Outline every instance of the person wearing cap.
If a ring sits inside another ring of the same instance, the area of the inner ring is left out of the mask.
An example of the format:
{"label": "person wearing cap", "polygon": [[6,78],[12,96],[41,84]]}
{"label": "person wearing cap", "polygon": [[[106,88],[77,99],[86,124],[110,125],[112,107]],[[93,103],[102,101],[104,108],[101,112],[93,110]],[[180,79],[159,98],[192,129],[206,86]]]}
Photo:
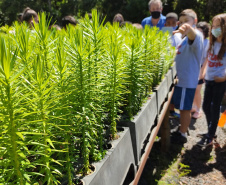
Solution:
{"label": "person wearing cap", "polygon": [[[171,27],[174,32],[178,27],[178,15],[176,13],[172,12],[168,13],[166,16],[166,20],[165,27]],[[172,46],[177,47],[180,43],[182,39],[182,36],[179,32],[179,34],[173,34],[175,35],[171,37],[172,45]],[[179,118],[179,116],[175,114],[177,118],[178,116]]]}
{"label": "person wearing cap", "polygon": [[166,19],[165,26],[168,27],[172,27],[174,31],[177,29],[178,25],[177,26],[178,20],[178,15],[176,13],[172,12],[171,12],[166,15]]}
{"label": "person wearing cap", "polygon": [[149,17],[147,17],[143,19],[141,25],[142,23],[142,25],[144,29],[145,25],[149,25],[151,27],[155,26],[159,28],[160,30],[165,26],[166,18],[166,17],[162,15],[162,9],[163,11],[162,2],[161,0],[150,0],[148,4],[149,9],[151,16]]}

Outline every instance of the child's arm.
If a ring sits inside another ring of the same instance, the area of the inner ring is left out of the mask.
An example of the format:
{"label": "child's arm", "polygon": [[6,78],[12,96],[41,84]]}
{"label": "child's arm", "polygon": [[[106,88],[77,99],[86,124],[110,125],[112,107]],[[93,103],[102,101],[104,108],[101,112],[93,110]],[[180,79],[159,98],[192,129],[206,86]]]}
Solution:
{"label": "child's arm", "polygon": [[207,56],[201,68],[200,72],[199,79],[204,79],[206,71],[208,60]]}
{"label": "child's arm", "polygon": [[188,24],[186,23],[184,24],[177,30],[173,32],[173,34],[177,33],[181,33],[183,36],[186,35],[187,35],[188,39],[192,41],[194,41],[196,36],[196,32],[194,28]]}
{"label": "child's arm", "polygon": [[222,77],[216,77],[215,75],[214,80],[216,82],[222,82],[226,81],[226,76]]}

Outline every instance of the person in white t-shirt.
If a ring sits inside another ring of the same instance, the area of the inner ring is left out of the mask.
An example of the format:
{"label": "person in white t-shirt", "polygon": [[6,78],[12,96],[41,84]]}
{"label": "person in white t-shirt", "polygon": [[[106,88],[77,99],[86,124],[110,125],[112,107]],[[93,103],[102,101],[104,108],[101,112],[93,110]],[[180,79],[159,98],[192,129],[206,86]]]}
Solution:
{"label": "person in white t-shirt", "polygon": [[178,16],[175,12],[171,12],[167,14],[166,17],[165,27],[172,27],[174,31],[178,28],[178,24],[177,26],[178,22]]}
{"label": "person in white t-shirt", "polygon": [[179,29],[173,32],[173,34],[182,33],[182,40],[177,48],[177,54],[175,59],[177,72],[178,82],[174,89],[174,93],[172,99],[172,104],[174,104],[175,108],[180,110],[180,126],[178,131],[172,133],[171,138],[171,142],[178,144],[183,144],[187,142],[187,137],[186,133],[190,124],[191,120],[191,110],[196,88],[197,87],[200,69],[200,62],[202,57],[203,51],[203,34],[194,27],[197,23],[197,14],[191,9],[186,9],[181,12],[179,18]]}
{"label": "person in white t-shirt", "polygon": [[202,65],[200,72],[198,84],[196,90],[195,95],[191,112],[193,112],[192,118],[198,119],[198,118],[202,116],[201,105],[201,92],[202,84],[204,83],[204,79],[203,72],[205,66],[202,64],[204,63],[207,56],[207,52],[209,47],[209,38],[208,40],[210,26],[209,23],[205,22],[199,22],[196,27],[203,35],[204,39],[203,45],[204,43],[204,49],[203,56],[201,60],[201,67]]}
{"label": "person in white t-shirt", "polygon": [[[178,15],[176,13],[172,12],[168,13],[166,16],[166,21],[165,25],[166,29],[167,27],[171,27],[174,32],[178,27]],[[174,34],[171,38],[171,40],[172,46],[177,47],[180,43],[182,39],[181,35],[182,36],[180,33],[176,33],[178,34]]]}
{"label": "person in white t-shirt", "polygon": [[203,104],[203,110],[205,114],[207,122],[208,129],[208,133],[204,134],[199,134],[203,138],[196,144],[200,146],[205,146],[212,145],[214,140],[218,122],[220,114],[220,106],[224,95],[226,82],[226,24],[226,13],[213,16],[211,28],[211,32],[209,36],[209,41],[208,58],[206,61],[207,65],[205,77],[205,88]]}

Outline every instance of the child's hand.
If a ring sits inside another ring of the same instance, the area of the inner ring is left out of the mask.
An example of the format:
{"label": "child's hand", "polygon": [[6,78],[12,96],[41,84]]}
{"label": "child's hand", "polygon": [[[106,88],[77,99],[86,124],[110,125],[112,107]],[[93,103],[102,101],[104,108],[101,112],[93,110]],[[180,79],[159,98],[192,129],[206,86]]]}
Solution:
{"label": "child's hand", "polygon": [[173,34],[177,33],[181,33],[183,37],[186,35],[187,35],[188,39],[192,41],[195,40],[196,34],[194,27],[193,29],[192,26],[186,23],[184,24],[183,25],[179,27],[179,29],[173,32]]}
{"label": "child's hand", "polygon": [[224,82],[226,80],[226,76],[223,77],[219,77],[215,76],[214,79],[215,82]]}
{"label": "child's hand", "polygon": [[187,35],[187,34],[191,29],[192,27],[188,24],[187,23],[183,24],[182,26],[180,26],[178,30],[174,31],[173,30],[173,34],[177,33],[181,33],[183,35]]}

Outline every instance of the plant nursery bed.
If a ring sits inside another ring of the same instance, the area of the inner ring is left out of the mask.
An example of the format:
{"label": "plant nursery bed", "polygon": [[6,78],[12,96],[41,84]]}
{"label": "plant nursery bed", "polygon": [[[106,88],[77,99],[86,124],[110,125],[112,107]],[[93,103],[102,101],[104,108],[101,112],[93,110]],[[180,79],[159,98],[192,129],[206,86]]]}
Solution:
{"label": "plant nursery bed", "polygon": [[[131,25],[125,25],[125,29],[116,24],[105,24],[97,10],[92,10],[92,21],[88,15],[80,19],[80,27],[69,26],[63,33],[49,28],[50,20],[43,11],[39,16],[39,23],[33,25],[32,29],[26,24],[16,22],[11,28],[5,27],[6,33],[1,34],[0,86],[1,90],[0,107],[0,133],[4,137],[0,137],[0,156],[4,161],[0,170],[0,184],[60,184],[78,184],[82,182],[86,185],[125,185],[131,183],[136,173],[137,167],[142,156],[142,150],[145,146],[145,140],[156,124],[158,115],[171,85],[171,81],[175,73],[173,65],[171,76],[168,70],[174,60],[175,50],[169,41],[169,34],[161,32],[155,27],[151,28],[147,27],[143,30],[138,30]],[[116,137],[118,118],[122,115],[130,118],[118,125],[125,126],[123,132],[119,129]],[[152,92],[155,84],[160,84],[156,91]],[[108,140],[112,147],[107,150]],[[15,34],[8,34],[12,29]],[[151,93],[150,100],[146,97]]]}
{"label": "plant nursery bed", "polygon": [[157,93],[153,92],[147,101],[142,107],[138,114],[136,115],[132,121],[122,121],[118,124],[121,126],[125,126],[130,128],[131,135],[131,139],[133,144],[133,148],[136,164],[139,165],[139,162],[142,154],[141,151],[144,146],[145,139],[146,139],[148,135],[151,131],[151,129],[155,122],[155,120],[157,116],[157,99],[156,94]]}

